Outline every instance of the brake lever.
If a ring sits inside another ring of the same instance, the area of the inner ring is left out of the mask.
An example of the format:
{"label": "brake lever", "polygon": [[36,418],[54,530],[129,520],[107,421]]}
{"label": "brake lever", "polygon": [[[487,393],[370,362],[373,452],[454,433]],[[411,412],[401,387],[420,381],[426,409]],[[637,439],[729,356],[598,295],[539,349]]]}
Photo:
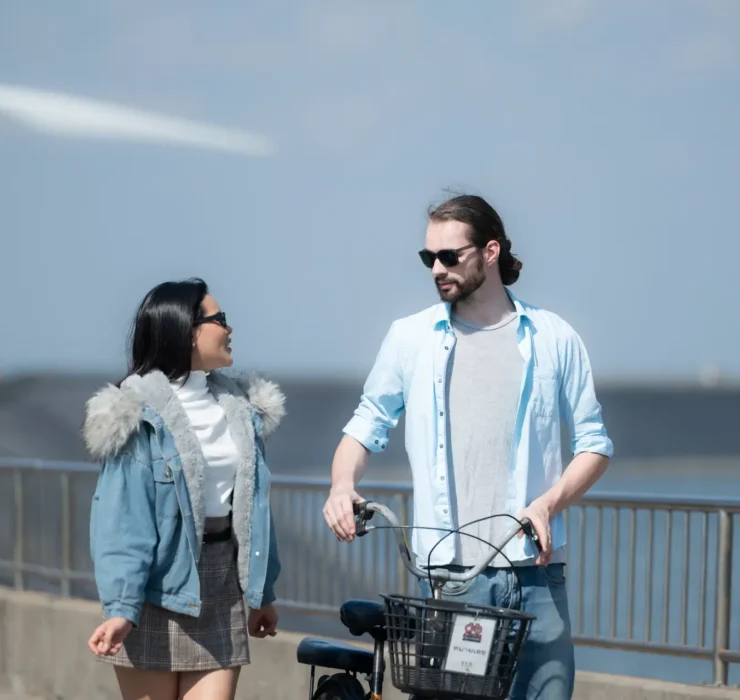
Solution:
{"label": "brake lever", "polygon": [[353,503],[353,509],[355,516],[355,535],[358,537],[362,537],[368,533],[366,526],[368,520],[372,519],[375,511],[368,510],[366,502]]}
{"label": "brake lever", "polygon": [[538,551],[541,553],[543,550],[540,538],[531,520],[525,517],[521,521],[522,530],[534,543]]}

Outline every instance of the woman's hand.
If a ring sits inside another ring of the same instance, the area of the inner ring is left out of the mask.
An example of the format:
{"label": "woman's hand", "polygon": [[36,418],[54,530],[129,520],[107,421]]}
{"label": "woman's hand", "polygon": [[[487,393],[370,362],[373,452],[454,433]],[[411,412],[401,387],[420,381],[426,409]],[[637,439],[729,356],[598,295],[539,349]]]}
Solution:
{"label": "woman's hand", "polygon": [[124,640],[131,630],[133,626],[130,621],[120,617],[115,617],[107,620],[98,627],[93,633],[88,642],[88,646],[93,653],[97,656],[103,655],[108,656],[112,656],[118,653],[121,649]]}
{"label": "woman's hand", "polygon": [[261,638],[268,636],[275,636],[278,619],[277,613],[272,603],[257,609],[250,609],[248,616],[248,626],[249,634],[254,637]]}

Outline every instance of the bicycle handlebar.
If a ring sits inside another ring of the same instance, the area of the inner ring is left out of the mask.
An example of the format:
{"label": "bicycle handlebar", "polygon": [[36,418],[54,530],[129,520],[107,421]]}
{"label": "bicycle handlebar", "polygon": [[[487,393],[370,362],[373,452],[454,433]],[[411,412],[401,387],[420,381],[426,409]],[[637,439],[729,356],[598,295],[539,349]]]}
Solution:
{"label": "bicycle handlebar", "polygon": [[464,573],[453,572],[441,567],[430,567],[429,571],[425,571],[417,567],[412,561],[410,552],[403,534],[403,528],[394,512],[384,505],[370,501],[352,504],[356,523],[356,533],[358,537],[367,534],[366,524],[372,517],[375,512],[379,513],[391,524],[403,563],[410,572],[419,579],[436,579],[441,582],[465,582],[471,580],[480,574],[490,563],[497,554],[521,531],[534,542],[538,550],[542,552],[541,543],[532,523],[528,518],[523,518],[514,524],[506,531],[497,545],[488,545],[493,547],[493,551],[482,558],[470,569]]}

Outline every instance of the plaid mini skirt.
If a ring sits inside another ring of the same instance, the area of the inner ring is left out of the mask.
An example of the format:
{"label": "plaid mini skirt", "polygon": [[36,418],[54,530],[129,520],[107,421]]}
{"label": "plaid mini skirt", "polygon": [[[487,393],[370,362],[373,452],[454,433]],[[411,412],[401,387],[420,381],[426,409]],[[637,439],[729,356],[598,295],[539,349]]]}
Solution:
{"label": "plaid mini skirt", "polygon": [[[113,657],[98,657],[116,666],[149,670],[180,672],[192,671],[196,672],[237,667],[249,664],[247,615],[242,592],[239,584],[236,561],[236,542],[232,539],[202,544],[198,570],[200,581],[202,608],[199,618],[174,612],[147,602],[143,606],[139,625],[132,629],[124,641],[121,651]],[[221,518],[206,518],[205,532],[218,532],[228,528],[230,521],[229,516]]]}

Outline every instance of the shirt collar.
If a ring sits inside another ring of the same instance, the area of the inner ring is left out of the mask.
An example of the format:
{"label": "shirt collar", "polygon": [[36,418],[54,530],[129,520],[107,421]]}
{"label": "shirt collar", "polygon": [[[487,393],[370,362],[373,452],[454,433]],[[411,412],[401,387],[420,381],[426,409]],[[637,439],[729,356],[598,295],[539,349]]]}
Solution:
{"label": "shirt collar", "polygon": [[[433,327],[437,328],[442,325],[449,328],[451,321],[451,304],[448,302],[442,302],[436,306],[433,322]],[[504,287],[515,308],[515,312],[518,317],[520,322],[524,319],[531,320],[521,301],[514,295],[508,287]]]}

